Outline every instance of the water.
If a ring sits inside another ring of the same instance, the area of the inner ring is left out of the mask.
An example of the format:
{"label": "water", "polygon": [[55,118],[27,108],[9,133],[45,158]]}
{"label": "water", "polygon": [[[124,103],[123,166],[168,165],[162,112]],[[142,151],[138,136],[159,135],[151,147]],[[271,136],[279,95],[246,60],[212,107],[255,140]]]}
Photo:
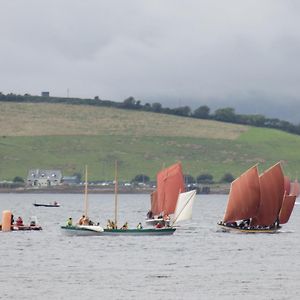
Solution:
{"label": "water", "polygon": [[[213,195],[204,196],[200,194],[196,199],[192,221],[178,229],[173,236],[157,237],[153,236],[137,237],[65,237],[59,228],[70,215],[75,221],[82,214],[83,202],[83,195],[31,194],[0,194],[0,211],[11,209],[16,219],[20,214],[26,222],[32,214],[37,216],[43,228],[40,232],[20,232],[0,233],[1,244],[0,249],[0,299],[154,299],[268,299],[300,299],[300,248],[299,244],[300,234],[300,205],[296,206],[289,223],[284,226],[282,232],[275,234],[238,234],[217,232],[216,222],[222,217],[226,203],[226,197]],[[130,226],[134,226],[143,219],[149,207],[149,195],[120,195],[119,224],[128,221]],[[100,220],[103,226],[108,218],[113,218],[114,208],[114,195],[89,195],[90,216],[95,222]],[[35,202],[47,203],[57,201],[62,204],[60,208],[51,208],[35,207],[31,204]]]}

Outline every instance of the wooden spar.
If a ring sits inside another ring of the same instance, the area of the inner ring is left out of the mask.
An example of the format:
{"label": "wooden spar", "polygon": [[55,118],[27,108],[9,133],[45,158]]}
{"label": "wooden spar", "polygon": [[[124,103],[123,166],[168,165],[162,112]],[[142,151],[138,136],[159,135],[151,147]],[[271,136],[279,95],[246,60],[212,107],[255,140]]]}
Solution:
{"label": "wooden spar", "polygon": [[117,173],[118,169],[117,171],[117,159],[115,162],[115,226],[117,229],[117,220],[118,204],[118,188]]}
{"label": "wooden spar", "polygon": [[85,186],[84,201],[84,214],[87,219],[88,217],[88,196],[87,191],[88,185],[87,181],[88,175],[87,176],[88,170],[87,164],[85,167]]}

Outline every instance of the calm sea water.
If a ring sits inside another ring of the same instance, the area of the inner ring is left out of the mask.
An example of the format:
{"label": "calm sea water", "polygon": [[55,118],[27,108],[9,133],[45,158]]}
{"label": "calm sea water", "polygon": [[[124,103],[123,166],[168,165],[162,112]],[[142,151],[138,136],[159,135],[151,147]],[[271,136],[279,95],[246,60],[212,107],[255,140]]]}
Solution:
{"label": "calm sea water", "polygon": [[[223,215],[226,203],[226,196],[204,195],[197,196],[192,221],[181,226],[173,236],[157,237],[153,236],[143,237],[65,237],[59,228],[70,215],[76,220],[83,213],[83,195],[31,194],[0,194],[0,211],[10,208],[16,217],[21,215],[26,222],[32,214],[37,216],[43,228],[41,232],[20,232],[0,233],[0,299],[165,299],[300,299],[300,205],[296,205],[289,223],[284,226],[282,232],[275,234],[238,234],[218,232],[216,223]],[[128,221],[132,227],[143,220],[149,206],[149,195],[120,195],[119,224]],[[114,195],[89,195],[89,209],[91,218],[104,224],[108,218],[113,218],[114,208]],[[60,208],[35,207],[31,204],[35,202],[47,203],[57,201],[62,204]]]}

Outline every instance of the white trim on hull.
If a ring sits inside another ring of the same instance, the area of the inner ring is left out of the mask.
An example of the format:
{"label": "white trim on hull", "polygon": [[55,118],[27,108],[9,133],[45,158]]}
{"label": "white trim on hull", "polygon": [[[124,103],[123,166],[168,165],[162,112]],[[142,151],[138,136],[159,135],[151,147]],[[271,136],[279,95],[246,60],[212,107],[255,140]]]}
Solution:
{"label": "white trim on hull", "polygon": [[145,229],[137,230],[133,229],[123,230],[107,230],[105,229],[102,235],[121,236],[144,236],[171,235],[175,232],[176,229],[174,228],[163,228],[159,229]]}
{"label": "white trim on hull", "polygon": [[104,230],[101,226],[95,225],[79,225],[75,226],[61,226],[61,228],[66,235],[71,236],[96,236],[101,234]]}
{"label": "white trim on hull", "polygon": [[97,231],[85,228],[81,228],[77,226],[61,226],[61,228],[66,235],[71,236],[147,236],[168,235],[172,235],[176,230],[175,228],[171,228],[149,229],[129,229],[125,230],[119,229],[105,229],[102,231]]}
{"label": "white trim on hull", "polygon": [[146,218],[145,223],[150,226],[154,226],[158,224],[159,223],[169,223],[170,225],[170,220],[165,221],[163,218],[154,218],[152,219],[147,219]]}

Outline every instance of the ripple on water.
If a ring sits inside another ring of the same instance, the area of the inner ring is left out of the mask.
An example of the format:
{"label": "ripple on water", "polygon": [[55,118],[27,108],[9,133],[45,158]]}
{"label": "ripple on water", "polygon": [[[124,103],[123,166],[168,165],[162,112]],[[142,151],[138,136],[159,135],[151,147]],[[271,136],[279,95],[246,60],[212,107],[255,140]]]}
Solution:
{"label": "ripple on water", "polygon": [[[294,212],[289,222],[280,233],[272,235],[244,235],[218,232],[216,224],[224,212],[226,196],[200,195],[196,201],[192,222],[180,225],[173,236],[159,237],[65,237],[57,225],[65,223],[67,217],[71,216],[75,219],[81,215],[82,195],[54,195],[63,206],[57,209],[39,209],[32,206],[32,202],[40,200],[41,195],[25,195],[1,194],[0,209],[12,208],[16,215],[21,215],[26,219],[31,215],[37,215],[43,227],[42,232],[23,232],[1,233],[0,262],[2,272],[0,272],[1,296],[5,299],[82,299],[82,297],[100,299],[150,299],[154,294],[157,299],[244,299],[298,299],[300,292],[300,253],[299,238],[300,214],[298,210]],[[149,195],[132,195],[124,197],[120,194],[120,223],[126,220],[133,226],[143,219],[149,207]],[[106,220],[113,217],[112,195],[90,195],[90,217],[96,220]],[[44,201],[53,202],[53,195],[42,195]]]}

